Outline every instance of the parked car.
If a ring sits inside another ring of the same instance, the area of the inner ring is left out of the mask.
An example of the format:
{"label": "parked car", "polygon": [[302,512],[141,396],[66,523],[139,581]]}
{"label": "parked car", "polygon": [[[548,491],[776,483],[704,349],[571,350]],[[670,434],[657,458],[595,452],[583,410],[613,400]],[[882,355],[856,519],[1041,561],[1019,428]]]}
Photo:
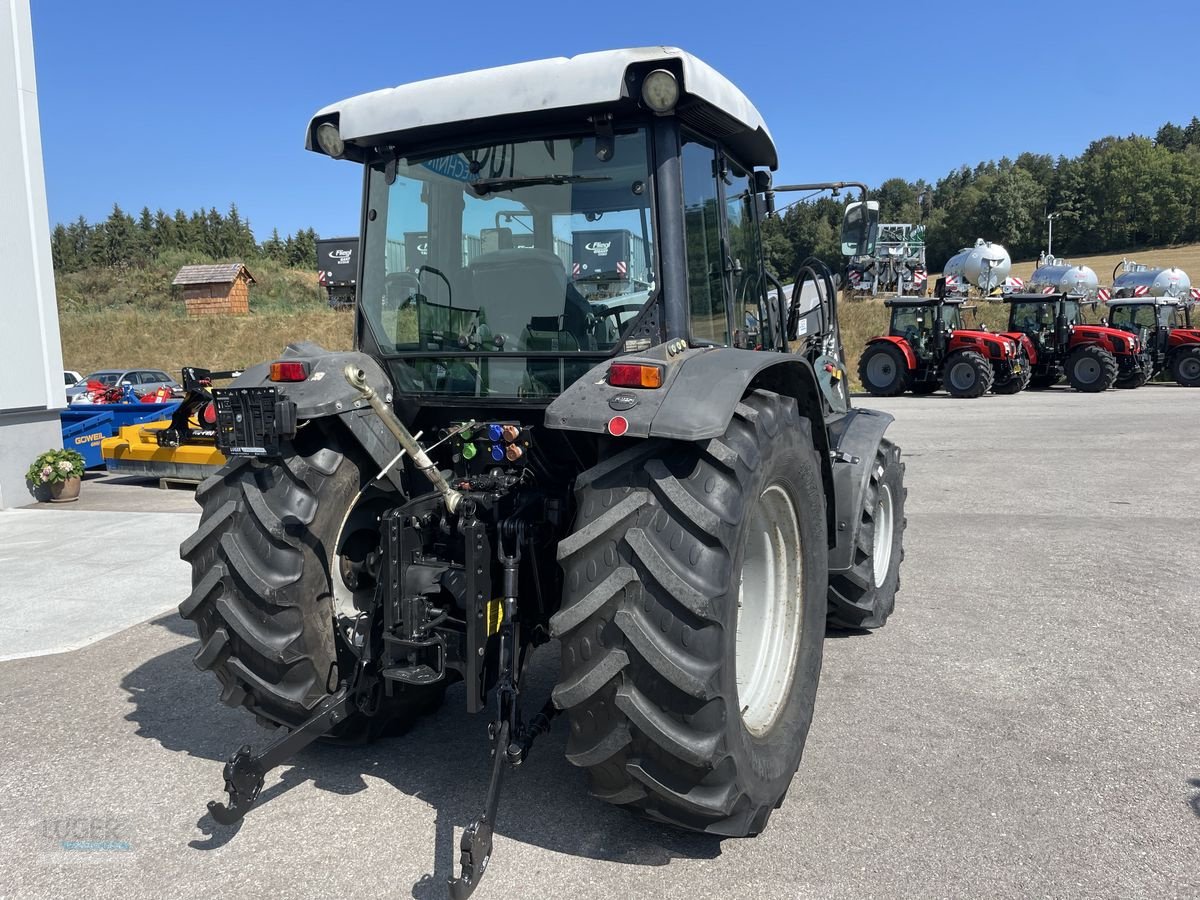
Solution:
{"label": "parked car", "polygon": [[66,393],[69,402],[86,391],[88,381],[97,381],[109,388],[129,381],[134,392],[139,395],[151,393],[162,387],[167,387],[174,396],[183,396],[183,386],[162,370],[142,369],[131,369],[127,370],[111,369],[97,371],[87,375],[77,383],[67,388]]}
{"label": "parked car", "polygon": [[64,370],[64,379],[66,387],[71,387],[81,382],[82,376],[79,372],[72,370]]}

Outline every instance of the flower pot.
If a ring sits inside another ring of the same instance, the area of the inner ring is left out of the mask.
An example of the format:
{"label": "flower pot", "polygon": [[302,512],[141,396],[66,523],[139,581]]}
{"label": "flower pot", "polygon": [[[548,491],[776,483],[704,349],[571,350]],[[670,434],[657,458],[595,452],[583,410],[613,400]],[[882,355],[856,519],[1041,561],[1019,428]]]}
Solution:
{"label": "flower pot", "polygon": [[80,492],[81,478],[76,476],[49,485],[51,502],[69,502],[77,500]]}

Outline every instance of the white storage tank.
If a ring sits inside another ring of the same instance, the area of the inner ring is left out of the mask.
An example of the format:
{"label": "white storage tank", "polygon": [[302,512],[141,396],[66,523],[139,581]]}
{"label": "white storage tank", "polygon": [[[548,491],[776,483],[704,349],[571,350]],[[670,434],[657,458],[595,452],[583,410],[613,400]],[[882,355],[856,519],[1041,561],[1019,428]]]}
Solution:
{"label": "white storage tank", "polygon": [[1036,293],[1047,292],[1076,294],[1094,298],[1099,288],[1098,276],[1091,267],[1080,265],[1072,265],[1066,260],[1048,256],[1030,278],[1025,290]]}
{"label": "white storage tank", "polygon": [[1189,295],[1191,287],[1190,278],[1184,270],[1174,266],[1166,268],[1147,266],[1123,259],[1114,271],[1112,294],[1114,298],[1143,297],[1141,296],[1184,298]]}
{"label": "white storage tank", "polygon": [[977,239],[974,246],[962,249],[946,263],[943,273],[947,280],[958,279],[960,289],[971,286],[986,294],[1003,285],[1011,270],[1011,258],[1007,250],[1000,244]]}

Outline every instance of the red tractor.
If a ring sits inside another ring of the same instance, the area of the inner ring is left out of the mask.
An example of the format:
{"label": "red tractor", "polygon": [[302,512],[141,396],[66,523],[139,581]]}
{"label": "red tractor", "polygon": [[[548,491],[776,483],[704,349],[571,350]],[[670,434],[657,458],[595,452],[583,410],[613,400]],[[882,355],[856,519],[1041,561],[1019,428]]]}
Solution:
{"label": "red tractor", "polygon": [[1145,383],[1152,373],[1152,364],[1137,335],[1114,327],[1084,324],[1082,320],[1080,296],[1064,293],[1013,294],[1004,299],[1009,305],[1008,337],[1029,339],[1031,345],[1028,349],[1032,366],[1031,389],[1045,389],[1057,384],[1064,374],[1074,390],[1084,392],[1101,392],[1112,387],[1135,388]]}
{"label": "red tractor", "polygon": [[1192,313],[1195,302],[1169,297],[1140,297],[1113,299],[1109,305],[1109,325],[1136,335],[1150,357],[1152,376],[1166,370],[1178,384],[1189,387],[1200,387],[1200,325],[1193,324]]}
{"label": "red tractor", "polygon": [[1027,387],[1030,375],[1028,350],[1033,349],[1024,335],[1008,336],[963,327],[961,317],[963,306],[962,299],[899,297],[884,302],[891,311],[890,333],[869,339],[859,363],[859,375],[864,388],[874,396],[896,396],[909,389],[915,394],[930,394],[943,386],[953,397],[976,398],[990,390],[999,394],[1014,394]]}

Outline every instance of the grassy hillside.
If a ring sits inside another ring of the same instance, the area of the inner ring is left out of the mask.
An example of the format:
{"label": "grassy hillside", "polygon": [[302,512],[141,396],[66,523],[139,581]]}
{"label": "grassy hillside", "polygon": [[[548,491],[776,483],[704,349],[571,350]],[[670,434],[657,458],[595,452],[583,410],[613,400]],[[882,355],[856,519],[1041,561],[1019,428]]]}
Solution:
{"label": "grassy hillside", "polygon": [[190,318],[178,312],[119,309],[96,312],[65,312],[59,314],[65,367],[85,373],[101,368],[131,366],[161,368],[176,375],[184,364],[216,369],[239,368],[276,357],[288,342],[301,339],[314,341],[331,350],[348,349],[352,343],[352,314],[315,307],[301,310],[252,312],[249,316]]}
{"label": "grassy hillside", "polygon": [[[217,259],[180,250],[163,253],[158,260],[143,267],[96,267],[68,273],[56,273],[55,282],[60,312],[84,312],[135,308],[141,311],[182,312],[183,302],[170,284],[182,265],[239,261],[228,259]],[[256,282],[251,289],[251,308],[258,310],[318,307],[324,303],[325,293],[318,285],[316,271],[289,267],[277,262],[263,259],[249,262],[247,266]]]}
{"label": "grassy hillside", "polygon": [[107,367],[156,367],[177,374],[184,364],[216,369],[240,367],[275,357],[290,340],[311,339],[332,349],[347,349],[352,343],[352,316],[327,309],[324,290],[318,286],[316,273],[267,260],[254,261],[247,265],[256,282],[251,288],[251,315],[242,317],[187,317],[182,301],[170,283],[181,265],[224,261],[182,252],[168,252],[147,267],[99,268],[55,275],[65,367],[85,373]]}
{"label": "grassy hillside", "polygon": [[[260,282],[252,290],[252,312],[250,316],[192,319],[183,314],[182,302],[171,300],[169,282],[177,266],[172,262],[153,272],[105,273],[85,272],[58,278],[64,363],[69,368],[85,371],[114,366],[148,366],[176,372],[184,365],[198,365],[216,369],[243,366],[275,357],[290,340],[309,339],[331,349],[349,349],[352,342],[352,315],[326,309],[314,275],[269,263],[259,263],[251,271]],[[853,386],[858,389],[857,368],[860,352],[869,337],[886,331],[889,314],[880,300],[843,300],[840,306],[844,343]],[[1175,248],[1129,251],[1125,256],[1152,265],[1178,265],[1200,282],[1200,244]],[[994,331],[1004,327],[1008,308],[1002,303],[975,301],[979,305],[974,321],[968,313],[967,323],[984,322]],[[1071,259],[1094,268],[1105,285],[1122,254]],[[1014,264],[1014,273],[1027,279],[1036,263],[1026,261]],[[86,293],[93,283],[96,293]]]}

